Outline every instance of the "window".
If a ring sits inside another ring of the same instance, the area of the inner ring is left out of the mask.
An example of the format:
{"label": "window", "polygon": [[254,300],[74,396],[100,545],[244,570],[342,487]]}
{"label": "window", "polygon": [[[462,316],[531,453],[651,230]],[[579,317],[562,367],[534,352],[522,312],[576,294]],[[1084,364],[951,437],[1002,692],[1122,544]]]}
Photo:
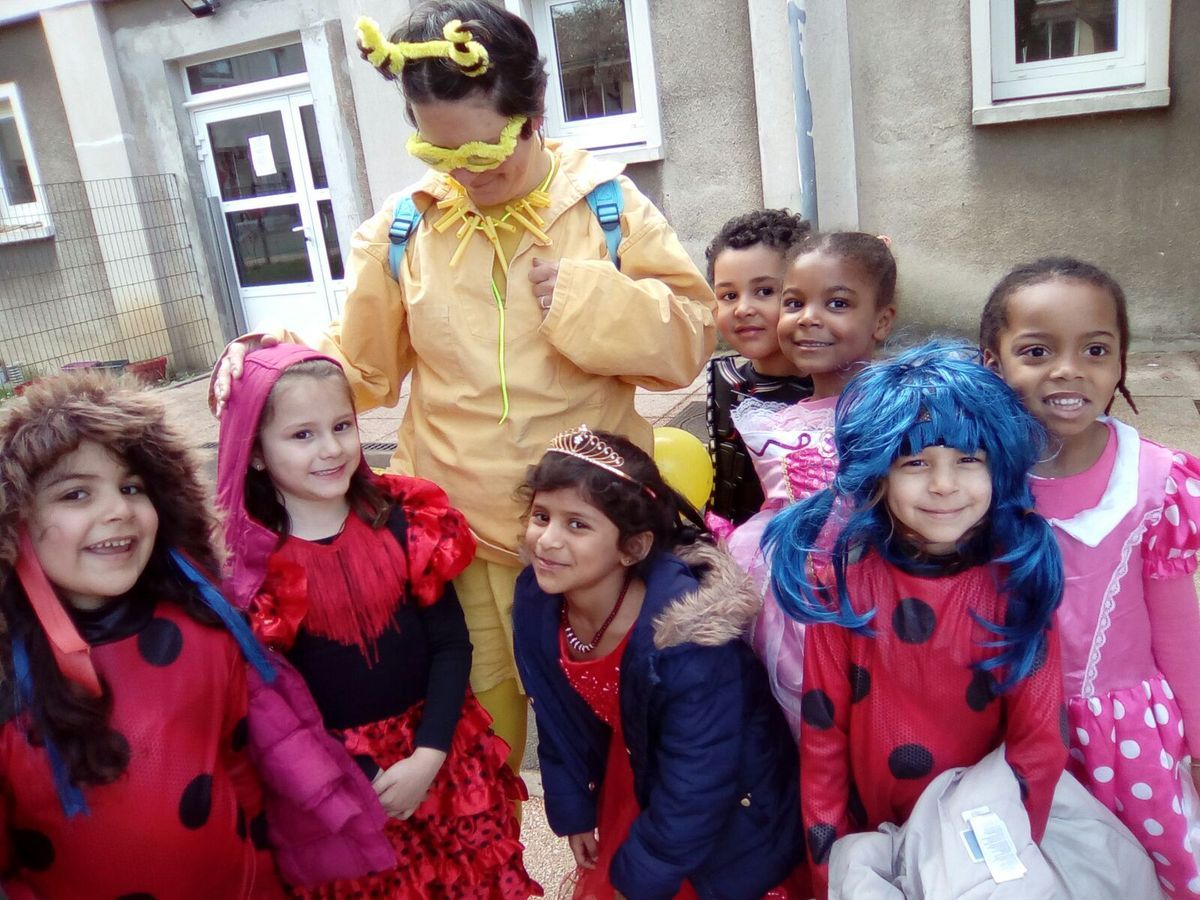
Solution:
{"label": "window", "polygon": [[978,124],[1166,105],[1169,101],[1168,71],[1170,0],[971,0],[971,18],[974,104],[973,121]]}
{"label": "window", "polygon": [[[649,24],[648,0],[535,0],[527,7],[541,51],[547,58],[549,77],[546,100],[546,133],[553,138],[560,138],[587,149],[620,153],[628,162],[661,158],[661,138]],[[509,0],[508,6],[520,14],[522,5]]]}
{"label": "window", "polygon": [[223,58],[188,66],[186,72],[189,89],[192,95],[307,72],[301,44],[291,44],[285,46],[270,48],[236,56]]}
{"label": "window", "polygon": [[43,190],[34,160],[27,126],[16,85],[12,83],[2,83],[0,87],[0,244],[43,238],[53,235],[53,230]]}

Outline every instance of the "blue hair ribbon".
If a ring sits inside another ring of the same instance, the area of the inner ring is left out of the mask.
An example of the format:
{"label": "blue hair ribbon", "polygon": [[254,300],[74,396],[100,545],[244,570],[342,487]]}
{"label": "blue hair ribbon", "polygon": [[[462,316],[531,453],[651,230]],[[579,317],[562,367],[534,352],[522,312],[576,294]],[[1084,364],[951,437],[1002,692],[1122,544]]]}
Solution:
{"label": "blue hair ribbon", "polygon": [[[89,810],[81,789],[72,781],[66,764],[54,743],[48,735],[43,735],[43,746],[48,756],[57,793],[67,818],[89,814]],[[14,675],[18,688],[19,703],[33,712],[33,681],[28,654],[23,639],[13,638],[11,646]]]}
{"label": "blue hair ribbon", "polygon": [[269,660],[266,651],[254,635],[252,630],[240,614],[202,572],[178,550],[170,549],[169,556],[184,576],[197,587],[205,605],[218,616],[238,645],[245,659],[255,668],[266,683],[272,683],[276,676],[276,670]]}

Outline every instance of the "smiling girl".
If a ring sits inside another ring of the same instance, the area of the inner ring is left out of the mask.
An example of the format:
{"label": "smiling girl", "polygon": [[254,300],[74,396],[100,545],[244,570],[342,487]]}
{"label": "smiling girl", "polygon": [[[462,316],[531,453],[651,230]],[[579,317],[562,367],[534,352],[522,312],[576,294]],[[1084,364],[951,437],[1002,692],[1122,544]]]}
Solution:
{"label": "smiling girl", "polygon": [[7,407],[0,435],[0,666],[0,881],[8,897],[158,896],[247,898],[283,896],[266,842],[263,784],[252,763],[247,721],[250,708],[247,659],[265,666],[262,650],[209,580],[218,563],[210,541],[211,520],[195,461],[155,400],[111,379],[91,374],[47,378]]}
{"label": "smiling girl", "polygon": [[525,797],[523,785],[504,763],[510,748],[491,731],[489,717],[466,687],[472,649],[451,580],[468,564],[476,546],[464,520],[438,487],[421,479],[373,474],[363,458],[349,386],[338,364],[310,349],[284,344],[250,353],[240,387],[221,422],[217,500],[226,512],[226,539],[232,557],[231,592],[239,605],[250,608],[252,623],[262,640],[285,654],[307,681],[325,722],[364,770],[390,819],[385,829],[395,851],[395,868],[362,878],[337,881],[311,891],[317,897],[361,896],[376,891],[389,897],[482,896],[515,899],[541,893],[523,867],[514,802]]}
{"label": "smiling girl", "polygon": [[[805,827],[818,896],[826,896],[830,851],[836,839],[887,823],[904,824],[925,787],[946,769],[976,764],[1000,744],[1021,788],[1034,838],[1040,840],[1066,756],[1057,630],[1050,627],[1062,590],[1060,556],[1047,523],[1029,512],[1031,499],[1025,475],[1036,459],[1040,429],[1010,390],[964,346],[932,342],[874,366],[856,377],[844,390],[836,419],[838,470],[830,488],[782,512],[767,529],[773,591],[783,612],[807,624],[800,716],[801,793]],[[832,513],[839,532],[831,547],[817,539]]]}
{"label": "smiling girl", "polygon": [[1200,541],[1200,459],[1141,438],[1135,429],[1108,415],[1117,390],[1133,405],[1125,384],[1129,329],[1124,291],[1111,276],[1092,265],[1069,258],[1046,258],[1013,270],[993,290],[982,315],[980,342],[988,361],[1019,394],[1052,436],[1049,452],[1035,465],[1032,485],[1037,510],[1049,519],[1062,550],[1067,585],[1060,614],[1064,672],[1071,726],[1071,770],[1094,795],[1119,816],[1153,856],[1163,889],[1173,895],[1200,895],[1199,849],[1189,836],[1199,828],[1195,786],[1200,784],[1200,675],[1194,656],[1200,643],[1200,612],[1193,578]]}

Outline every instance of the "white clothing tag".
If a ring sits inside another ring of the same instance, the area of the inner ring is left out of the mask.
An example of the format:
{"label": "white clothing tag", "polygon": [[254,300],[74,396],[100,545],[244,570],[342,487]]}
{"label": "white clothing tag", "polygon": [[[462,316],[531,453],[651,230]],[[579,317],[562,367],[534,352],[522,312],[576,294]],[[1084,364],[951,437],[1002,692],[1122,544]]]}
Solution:
{"label": "white clothing tag", "polygon": [[966,810],[961,813],[962,820],[966,823],[968,823],[972,817],[983,815],[990,812],[990,807],[985,805]]}
{"label": "white clothing tag", "polygon": [[998,884],[1021,878],[1027,873],[1026,867],[1021,863],[1007,826],[997,814],[990,812],[970,818],[968,823],[978,842],[985,862],[994,881]]}

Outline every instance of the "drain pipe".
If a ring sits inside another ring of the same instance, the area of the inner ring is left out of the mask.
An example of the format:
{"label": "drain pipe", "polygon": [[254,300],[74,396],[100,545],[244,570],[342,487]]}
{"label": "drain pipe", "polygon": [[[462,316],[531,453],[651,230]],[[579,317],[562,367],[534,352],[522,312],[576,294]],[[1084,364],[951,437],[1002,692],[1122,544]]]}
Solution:
{"label": "drain pipe", "polygon": [[813,122],[812,105],[806,78],[804,56],[804,42],[806,26],[806,0],[787,0],[788,29],[793,82],[793,95],[796,145],[801,194],[800,203],[800,212],[816,229],[818,224],[816,164],[812,134]]}

